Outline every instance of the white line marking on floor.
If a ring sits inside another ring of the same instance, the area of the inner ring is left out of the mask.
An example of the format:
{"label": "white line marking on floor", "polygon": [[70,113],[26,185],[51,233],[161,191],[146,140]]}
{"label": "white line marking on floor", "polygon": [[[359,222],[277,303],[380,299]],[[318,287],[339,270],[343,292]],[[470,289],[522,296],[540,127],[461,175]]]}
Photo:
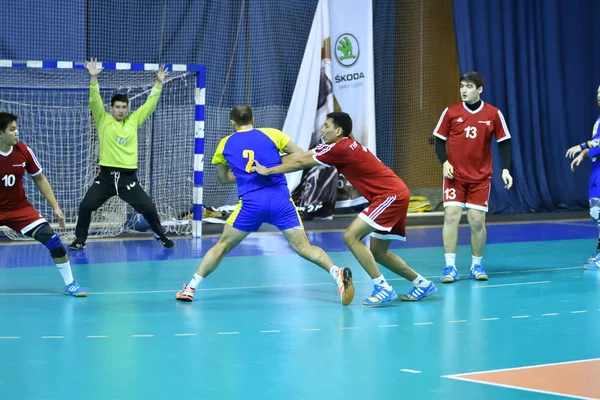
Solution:
{"label": "white line marking on floor", "polygon": [[569,313],[573,314],[586,313],[589,311],[585,310],[578,310],[576,311],[572,311]]}
{"label": "white line marking on floor", "polygon": [[390,324],[388,325],[379,325],[378,328],[388,328],[397,327],[400,325],[394,324]]}
{"label": "white line marking on floor", "polygon": [[[331,285],[330,281],[326,282],[310,283],[287,285],[275,285],[253,286],[214,288],[197,289],[196,292],[248,290],[251,289],[266,289],[310,287],[319,286]],[[108,292],[88,292],[88,295],[132,295],[155,294],[163,294],[176,293],[180,290],[158,290],[136,291]],[[541,269],[504,271],[488,272],[488,275],[523,273],[531,272],[532,273],[554,271],[564,271],[581,268],[580,265],[575,267]],[[0,296],[64,296],[63,292],[47,293],[31,292],[33,293],[0,293]],[[480,286],[473,286],[479,288],[501,286],[499,285],[482,285]],[[366,282],[372,282],[369,280],[356,280],[355,283]],[[388,281],[403,280],[405,278],[393,278]],[[441,276],[433,276],[428,278],[438,278]],[[463,274],[459,276],[467,276],[470,274]],[[551,281],[541,281],[544,283]],[[534,284],[532,283],[523,283],[526,284]]]}
{"label": "white line marking on floor", "polygon": [[361,329],[360,327],[341,327],[340,330],[352,330]]}
{"label": "white line marking on floor", "polygon": [[132,337],[137,338],[145,338],[154,337],[154,335],[152,334],[136,334],[132,335]]}
{"label": "white line marking on floor", "polygon": [[546,314],[542,314],[542,316],[555,316],[560,314],[558,313],[544,313]]}
{"label": "white line marking on floor", "polygon": [[551,283],[551,281],[538,281],[534,282],[529,282],[513,283],[507,284],[487,285],[483,285],[473,286],[478,289],[485,288],[505,287],[514,286],[529,285],[533,285]]}
{"label": "white line marking on floor", "polygon": [[308,332],[317,331],[321,331],[321,328],[309,328],[307,329],[300,329],[301,332]]}
{"label": "white line marking on floor", "polygon": [[498,320],[501,318],[492,317],[490,318],[482,318],[481,321],[493,321]]}
{"label": "white line marking on floor", "polygon": [[217,332],[218,335],[236,335],[241,333],[239,332],[237,332],[233,331],[231,332]]}
{"label": "white line marking on floor", "polygon": [[431,325],[434,323],[432,322],[423,322],[419,323],[414,323],[412,324],[416,326],[423,325]]}
{"label": "white line marking on floor", "polygon": [[175,336],[180,337],[195,336],[198,334],[194,333],[181,333],[179,334],[175,334]]}
{"label": "white line marking on floor", "polygon": [[527,315],[522,315],[518,316],[514,316],[510,317],[513,319],[517,319],[528,318],[531,316]]}
{"label": "white line marking on floor", "polygon": [[20,339],[20,337],[18,336],[0,336],[0,340],[5,339]]}
{"label": "white line marking on floor", "polygon": [[416,374],[421,373],[421,371],[410,369],[400,369],[401,372],[404,372]]}
{"label": "white line marking on floor", "polygon": [[40,338],[45,339],[64,339],[64,336],[43,336]]}
{"label": "white line marking on floor", "polygon": [[279,333],[282,331],[278,330],[263,330],[258,332],[262,333]]}
{"label": "white line marking on floor", "polygon": [[104,335],[91,335],[87,336],[87,338],[108,338],[108,336]]}
{"label": "white line marking on floor", "polygon": [[466,320],[451,320],[447,322],[451,323],[465,323],[468,321]]}

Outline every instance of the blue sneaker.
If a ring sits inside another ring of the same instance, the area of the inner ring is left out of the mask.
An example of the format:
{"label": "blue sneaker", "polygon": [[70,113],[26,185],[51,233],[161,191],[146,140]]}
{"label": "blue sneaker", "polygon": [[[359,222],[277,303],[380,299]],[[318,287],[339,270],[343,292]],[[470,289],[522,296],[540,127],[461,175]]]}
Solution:
{"label": "blue sneaker", "polygon": [[589,270],[599,270],[600,268],[600,251],[597,250],[588,260],[586,264],[584,265],[584,269]]}
{"label": "blue sneaker", "polygon": [[460,279],[458,273],[458,272],[455,266],[446,266],[444,269],[443,274],[441,278],[441,282],[444,283],[451,283]]}
{"label": "blue sneaker", "polygon": [[426,287],[420,287],[414,286],[412,290],[408,293],[401,296],[400,295],[400,299],[404,301],[415,301],[420,300],[424,298],[437,292],[437,288],[434,286],[433,282],[430,281]]}
{"label": "blue sneaker", "polygon": [[66,295],[70,295],[76,297],[87,297],[87,293],[85,289],[79,285],[76,281],[73,281],[73,282],[65,287],[64,294]]}
{"label": "blue sneaker", "polygon": [[483,265],[476,264],[470,268],[470,278],[473,279],[481,281],[486,281],[488,280],[488,276],[485,272],[482,266]]}
{"label": "blue sneaker", "polygon": [[370,297],[364,300],[363,300],[362,304],[368,306],[377,305],[394,300],[398,298],[398,296],[394,289],[390,287],[389,290],[380,285],[375,285],[374,290]]}

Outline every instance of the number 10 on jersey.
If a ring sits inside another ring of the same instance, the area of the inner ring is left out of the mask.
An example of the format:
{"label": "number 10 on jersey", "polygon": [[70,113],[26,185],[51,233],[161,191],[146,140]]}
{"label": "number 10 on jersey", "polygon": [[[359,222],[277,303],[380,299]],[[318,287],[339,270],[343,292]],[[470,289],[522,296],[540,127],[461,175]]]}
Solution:
{"label": "number 10 on jersey", "polygon": [[249,160],[248,161],[245,168],[246,172],[250,173],[254,162],[254,151],[252,150],[243,150],[243,158],[247,158]]}

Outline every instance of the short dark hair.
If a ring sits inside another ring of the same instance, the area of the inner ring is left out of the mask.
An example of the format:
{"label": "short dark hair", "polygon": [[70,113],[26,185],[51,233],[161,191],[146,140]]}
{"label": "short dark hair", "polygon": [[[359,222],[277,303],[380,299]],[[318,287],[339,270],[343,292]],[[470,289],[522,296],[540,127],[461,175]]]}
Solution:
{"label": "short dark hair", "polygon": [[352,129],[353,125],[351,117],[347,113],[343,112],[334,112],[327,114],[327,118],[332,120],[333,124],[335,128],[341,128],[343,132],[343,137],[348,137],[352,133]]}
{"label": "short dark hair", "polygon": [[114,103],[118,101],[121,102],[125,102],[123,103],[129,104],[129,100],[126,94],[117,94],[111,97],[111,106],[114,106]]}
{"label": "short dark hair", "polygon": [[472,71],[465,74],[460,77],[460,82],[470,82],[475,84],[476,88],[483,87],[484,85],[484,78],[480,73],[473,71]]}
{"label": "short dark hair", "polygon": [[18,117],[10,113],[2,112],[0,112],[0,132],[4,132],[7,128],[9,124],[10,124],[18,119]]}
{"label": "short dark hair", "polygon": [[232,108],[230,112],[230,119],[238,125],[247,125],[252,123],[253,116],[252,111],[250,107],[246,105],[239,105]]}

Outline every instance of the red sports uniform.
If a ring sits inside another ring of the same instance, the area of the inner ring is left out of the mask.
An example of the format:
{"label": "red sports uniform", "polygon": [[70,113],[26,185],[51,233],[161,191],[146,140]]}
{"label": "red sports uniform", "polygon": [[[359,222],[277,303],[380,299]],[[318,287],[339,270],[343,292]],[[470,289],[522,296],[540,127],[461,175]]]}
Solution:
{"label": "red sports uniform", "polygon": [[362,211],[358,216],[376,230],[372,236],[384,239],[392,239],[405,240],[406,234],[406,219],[410,197],[409,190],[405,184],[390,168],[385,165],[372,153],[365,147],[351,138],[344,138],[335,144],[321,145],[313,149],[313,159],[321,164],[329,166],[335,166],[338,170],[370,203],[368,207]]}
{"label": "red sports uniform", "polygon": [[33,176],[40,174],[42,169],[32,150],[22,143],[16,143],[7,154],[0,151],[0,226],[6,226],[18,232],[23,234],[31,230],[46,221],[38,211],[29,203],[25,193],[22,181],[25,172]]}
{"label": "red sports uniform", "polygon": [[448,161],[454,167],[453,179],[444,178],[443,191],[443,198],[444,206],[458,206],[476,209],[487,212],[491,184],[492,168],[491,145],[492,135],[499,142],[511,138],[510,134],[504,118],[500,110],[493,106],[483,102],[479,108],[474,111],[469,110],[463,102],[445,108],[433,133],[437,137],[448,142]]}

